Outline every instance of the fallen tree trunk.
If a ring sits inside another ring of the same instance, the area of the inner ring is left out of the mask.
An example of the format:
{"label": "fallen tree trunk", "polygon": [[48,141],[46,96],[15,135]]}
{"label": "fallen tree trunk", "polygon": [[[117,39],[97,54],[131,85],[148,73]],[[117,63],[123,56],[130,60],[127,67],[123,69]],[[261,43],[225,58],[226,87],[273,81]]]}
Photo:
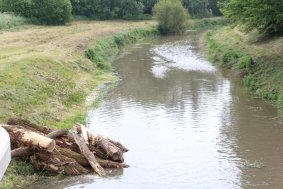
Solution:
{"label": "fallen tree trunk", "polygon": [[97,161],[94,155],[89,149],[86,144],[83,138],[80,137],[75,133],[70,132],[71,136],[74,138],[75,142],[78,146],[81,152],[88,161],[91,166],[96,173],[100,176],[104,176],[105,175],[105,171],[104,170]]}
{"label": "fallen tree trunk", "polygon": [[[62,155],[75,159],[78,163],[84,166],[89,166],[89,164],[86,158],[80,154],[69,149],[65,148],[56,148]],[[105,160],[100,158],[96,158],[98,163],[104,168],[125,168],[129,167],[129,166],[123,163],[114,162],[109,160]]]}
{"label": "fallen tree trunk", "polygon": [[16,149],[15,149],[11,151],[11,154],[12,158],[13,158],[22,157],[20,158],[25,157],[23,158],[30,156],[28,155],[32,155],[32,153],[29,147],[21,147]]}
{"label": "fallen tree trunk", "polygon": [[87,174],[88,170],[86,169],[75,160],[69,157],[65,156],[61,154],[56,150],[55,149],[53,153],[43,152],[35,154],[34,155],[30,157],[31,162],[34,166],[36,170],[48,170],[52,172],[67,175],[76,175]]}
{"label": "fallen tree trunk", "polygon": [[48,134],[46,137],[53,139],[55,139],[55,138],[63,136],[68,134],[68,130],[66,129],[62,129],[60,130],[54,131]]}
{"label": "fallen tree trunk", "polygon": [[22,127],[18,126],[1,126],[5,129],[6,129],[10,136],[12,140],[17,141],[17,142],[25,145],[28,146],[33,145],[31,146],[38,147],[44,149],[45,149],[49,152],[52,152],[55,148],[56,144],[55,140],[49,138],[32,131],[30,131]]}
{"label": "fallen tree trunk", "polygon": [[113,144],[110,140],[105,137],[104,137],[101,135],[96,134],[92,131],[86,128],[82,127],[82,125],[78,124],[77,123],[74,127],[77,131],[78,133],[82,133],[83,130],[86,130],[90,144],[95,145],[101,147],[112,160],[117,161],[123,162],[124,160],[123,155],[123,151],[118,147]]}
{"label": "fallen tree trunk", "polygon": [[12,118],[10,119],[9,119],[7,123],[8,125],[21,126],[27,129],[29,129],[33,131],[37,131],[38,133],[38,131],[44,134],[47,134],[53,131],[51,128],[39,126],[27,120],[21,119],[16,119]]}

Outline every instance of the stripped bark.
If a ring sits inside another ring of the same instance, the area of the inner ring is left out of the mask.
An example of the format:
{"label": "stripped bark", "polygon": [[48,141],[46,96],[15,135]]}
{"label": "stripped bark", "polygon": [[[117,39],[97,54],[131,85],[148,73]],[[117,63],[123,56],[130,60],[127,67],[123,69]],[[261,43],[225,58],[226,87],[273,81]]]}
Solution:
{"label": "stripped bark", "polygon": [[104,170],[97,161],[94,155],[89,149],[86,144],[83,138],[79,136],[75,133],[70,132],[71,136],[74,138],[75,142],[78,146],[81,152],[88,161],[91,166],[96,173],[101,176],[103,176],[105,175],[105,171]]}
{"label": "stripped bark", "polygon": [[52,152],[55,148],[56,144],[55,140],[48,138],[35,132],[31,131],[19,126],[3,126],[4,129],[6,129],[13,141],[14,140],[18,142],[27,146],[33,145],[31,146],[38,147],[44,149],[45,149],[49,152]]}
{"label": "stripped bark", "polygon": [[[90,144],[100,147],[106,152],[107,156],[111,158],[112,160],[122,162],[124,161],[123,152],[120,148],[116,146],[107,138],[97,134],[90,130],[86,128],[84,128],[87,132],[88,137]],[[77,123],[74,127],[74,129],[76,129],[78,133],[82,133],[82,125],[78,124]]]}

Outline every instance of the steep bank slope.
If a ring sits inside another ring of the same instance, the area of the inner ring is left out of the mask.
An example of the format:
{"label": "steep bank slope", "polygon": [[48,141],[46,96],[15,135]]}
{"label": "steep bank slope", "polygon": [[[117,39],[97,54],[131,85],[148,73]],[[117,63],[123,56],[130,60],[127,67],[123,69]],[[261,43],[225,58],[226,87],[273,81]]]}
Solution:
{"label": "steep bank slope", "polygon": [[252,93],[277,105],[280,110],[283,111],[283,57],[282,53],[283,45],[283,36],[260,42],[253,42],[253,36],[242,34],[239,30],[226,27],[214,31],[208,32],[206,36],[206,40],[209,50],[209,56],[211,61],[220,64],[222,67],[230,69],[241,76],[243,83]]}

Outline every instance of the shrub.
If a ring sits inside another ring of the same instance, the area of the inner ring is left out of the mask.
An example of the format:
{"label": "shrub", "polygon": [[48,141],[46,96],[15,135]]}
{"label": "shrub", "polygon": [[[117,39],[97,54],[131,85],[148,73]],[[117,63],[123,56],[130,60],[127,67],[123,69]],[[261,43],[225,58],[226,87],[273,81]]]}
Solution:
{"label": "shrub", "polygon": [[155,16],[159,23],[159,29],[161,33],[179,33],[184,31],[186,26],[188,16],[188,12],[187,11],[182,5],[181,1],[171,0],[161,0],[155,5],[154,10],[154,12]]}
{"label": "shrub", "polygon": [[6,11],[13,12],[16,14],[22,15],[23,16],[32,18],[36,18],[41,22],[49,24],[63,24],[69,21],[70,21],[72,8],[70,1],[71,0],[59,0],[61,1],[55,0],[12,0],[14,1],[8,0],[2,0],[2,6],[1,10]]}
{"label": "shrub", "polygon": [[253,60],[250,56],[244,55],[246,56],[242,56],[239,60],[239,61],[237,65],[238,69],[242,69],[246,70],[246,71],[251,73],[253,69],[253,64],[254,64]]}
{"label": "shrub", "polygon": [[72,8],[70,0],[43,0],[45,1],[39,0],[32,0],[33,4],[34,11],[32,16],[34,16],[40,20],[41,21],[48,24],[63,24],[70,21],[71,16]]}
{"label": "shrub", "polygon": [[18,27],[22,25],[28,24],[29,22],[29,20],[20,16],[17,16],[12,14],[4,13],[0,13],[0,30],[5,29],[9,29]]}

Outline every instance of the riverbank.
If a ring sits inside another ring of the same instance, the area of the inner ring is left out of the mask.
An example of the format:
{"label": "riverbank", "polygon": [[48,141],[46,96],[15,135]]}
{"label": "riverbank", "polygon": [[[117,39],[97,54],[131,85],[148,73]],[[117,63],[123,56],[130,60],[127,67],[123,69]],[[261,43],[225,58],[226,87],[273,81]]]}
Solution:
{"label": "riverbank", "polygon": [[205,40],[208,46],[209,60],[223,67],[232,70],[232,73],[239,75],[242,79],[242,83],[247,87],[252,94],[270,102],[276,105],[280,111],[283,111],[283,56],[282,58],[283,49],[282,45],[283,37],[275,37],[271,39],[259,39],[259,36],[253,32],[248,35],[243,33],[237,28],[225,27],[208,32],[205,37]]}
{"label": "riverbank", "polygon": [[[115,21],[78,21],[66,26],[39,26],[31,25],[28,29],[22,28],[15,31],[2,31],[0,41],[0,97],[0,102],[2,105],[0,108],[0,121],[3,123],[12,117],[20,117],[41,125],[48,125],[54,128],[69,128],[75,122],[84,122],[88,106],[85,102],[86,97],[95,89],[103,83],[108,82],[113,80],[110,67],[104,68],[100,66],[101,61],[111,61],[111,57],[117,53],[122,46],[128,45],[157,32],[153,27],[156,22],[148,21],[137,22]],[[36,179],[33,171],[29,165],[13,161],[9,168],[5,178],[1,183],[1,188],[12,188],[18,185],[22,187],[27,180],[31,181]],[[94,53],[90,53],[97,49],[105,50]]]}

